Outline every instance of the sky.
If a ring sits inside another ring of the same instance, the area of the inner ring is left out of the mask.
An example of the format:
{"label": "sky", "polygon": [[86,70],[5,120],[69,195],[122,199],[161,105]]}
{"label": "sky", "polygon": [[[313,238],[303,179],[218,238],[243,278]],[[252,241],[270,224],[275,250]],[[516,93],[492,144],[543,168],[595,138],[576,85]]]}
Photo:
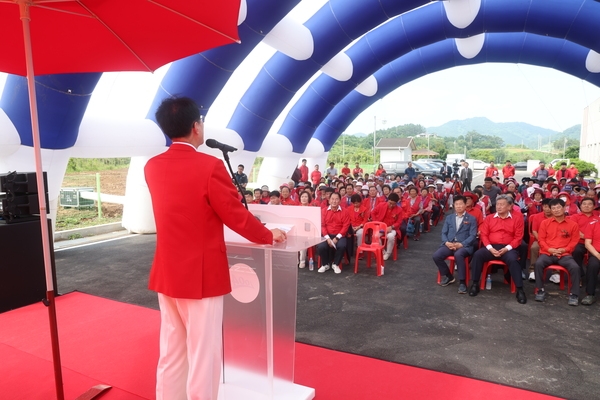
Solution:
{"label": "sky", "polygon": [[[582,122],[583,108],[600,97],[600,88],[555,70],[521,64],[482,64],[453,68],[428,75],[402,86],[364,111],[347,129],[346,134],[373,132],[374,128],[380,129],[410,123],[431,127],[438,126],[452,120],[460,120],[473,117],[486,117],[495,122],[524,122],[560,132]],[[120,118],[145,118],[157,88],[169,66],[165,66],[153,73],[122,72],[104,74],[92,96],[87,112],[90,115]],[[264,64],[276,52],[267,45],[260,44],[235,72],[209,111],[206,122],[207,126],[226,127],[238,102]],[[303,0],[290,16],[302,24],[327,1],[324,0]],[[270,133],[275,133],[281,125],[286,113],[312,80],[311,79],[297,94],[275,123]],[[0,91],[4,85],[5,75],[0,73]]]}

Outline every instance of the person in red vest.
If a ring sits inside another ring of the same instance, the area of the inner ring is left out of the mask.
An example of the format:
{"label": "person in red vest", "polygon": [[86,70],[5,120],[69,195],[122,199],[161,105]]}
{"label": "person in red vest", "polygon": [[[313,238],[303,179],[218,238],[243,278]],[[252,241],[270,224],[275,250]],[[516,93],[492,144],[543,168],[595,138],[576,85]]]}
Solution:
{"label": "person in red vest", "polygon": [[309,170],[307,166],[307,161],[306,159],[302,159],[301,162],[301,166],[299,167],[300,173],[301,171],[301,176],[300,180],[304,182],[308,181],[309,179]]}
{"label": "person in red vest", "polygon": [[385,198],[378,196],[378,192],[376,187],[375,186],[371,186],[368,190],[368,196],[364,199],[362,204],[371,212],[375,209],[376,206],[380,204],[385,202]]}
{"label": "person in red vest", "polygon": [[[186,398],[191,395],[201,398],[217,399],[220,382],[222,357],[222,325],[224,296],[231,291],[229,268],[224,237],[224,224],[254,243],[269,244],[286,240],[285,233],[278,229],[268,230],[239,202],[236,191],[222,161],[196,149],[204,142],[204,128],[198,105],[190,98],[181,97],[164,99],[154,114],[162,132],[173,141],[168,150],[150,159],[143,170],[151,197],[156,227],[156,249],[149,279],[149,289],[157,292],[161,318],[160,337],[160,353],[157,368],[156,398]],[[173,195],[173,188],[186,188],[186,196]]]}
{"label": "person in red vest", "polygon": [[503,180],[504,179],[511,178],[511,177],[515,176],[516,170],[515,172],[515,167],[512,165],[510,160],[506,160],[505,165],[502,169]]}
{"label": "person in red vest", "polygon": [[576,178],[579,174],[579,172],[575,165],[575,163],[571,162],[569,167],[567,170],[569,171],[569,175],[568,178],[573,179],[571,178]]}
{"label": "person in red vest", "polygon": [[387,226],[387,242],[386,249],[383,255],[383,259],[388,260],[396,243],[396,237],[401,236],[400,231],[402,222],[405,220],[405,215],[402,207],[398,207],[398,203],[400,200],[399,196],[395,193],[391,193],[388,198],[387,202],[379,204],[371,213],[371,217],[372,221],[377,221],[385,223]]}
{"label": "person in red vest", "polygon": [[362,168],[360,168],[360,166],[358,162],[355,165],[355,167],[352,172],[355,179],[362,177],[364,172]]}
{"label": "person in red vest", "polygon": [[361,195],[357,194],[352,194],[351,199],[351,205],[345,209],[348,214],[350,219],[350,233],[354,234],[356,238],[356,244],[359,245],[362,243],[363,231],[363,227],[369,220],[370,216],[370,212],[365,205],[362,204],[362,199]]}
{"label": "person in red vest", "polygon": [[598,280],[598,273],[600,270],[600,223],[597,221],[592,221],[586,230],[585,237],[585,245],[590,254],[588,263],[586,277],[587,275],[586,292],[587,294],[580,303],[583,305],[591,305],[596,301],[595,294],[596,287]]}
{"label": "person in red vest", "polygon": [[[321,266],[318,270],[319,273],[323,273],[332,268],[336,274],[340,274],[341,270],[340,265],[346,250],[346,237],[350,224],[350,216],[339,206],[340,198],[339,193],[333,192],[329,199],[329,207],[322,209],[321,228],[322,235],[325,241],[317,245],[317,252],[321,258]],[[330,253],[335,253],[332,260]]]}
{"label": "person in red vest", "polygon": [[281,198],[280,199],[280,204],[283,205],[298,205],[299,203],[292,199],[291,194],[290,188],[289,188],[288,184],[283,184],[280,189]]}
{"label": "person in red vest", "polygon": [[571,173],[567,168],[567,164],[566,162],[562,162],[559,169],[555,172],[555,178],[560,181],[562,178],[569,179],[573,178],[572,176],[571,178]]}
{"label": "person in red vest", "polygon": [[499,174],[498,168],[495,166],[493,161],[491,161],[489,167],[486,168],[485,173],[485,177],[491,177],[498,176]]}
{"label": "person in red vest", "polygon": [[540,248],[540,255],[535,265],[535,276],[537,293],[535,297],[536,301],[541,302],[545,301],[547,297],[547,293],[544,288],[543,276],[545,268],[553,264],[557,264],[566,268],[569,272],[572,284],[568,302],[569,306],[577,306],[579,303],[578,299],[580,290],[579,286],[580,280],[580,271],[579,267],[573,258],[572,253],[579,241],[580,236],[578,223],[565,217],[565,202],[560,199],[552,199],[549,203],[553,216],[543,221],[540,226],[538,237]]}
{"label": "person in red vest", "polygon": [[581,200],[580,208],[581,213],[569,216],[568,218],[576,222],[579,227],[579,241],[572,253],[573,258],[580,268],[580,276],[584,278],[584,273],[583,264],[584,258],[587,253],[585,245],[585,232],[589,224],[593,221],[599,220],[600,218],[594,215],[595,199],[586,197]]}
{"label": "person in red vest", "polygon": [[477,296],[480,290],[479,283],[484,263],[493,260],[502,260],[508,267],[511,275],[504,278],[512,278],[517,289],[517,301],[521,304],[525,304],[527,300],[523,287],[522,269],[518,259],[519,257],[518,250],[521,244],[524,232],[524,222],[522,214],[512,212],[513,198],[505,193],[496,197],[496,213],[485,217],[483,224],[479,228],[481,241],[484,246],[475,252],[471,263],[472,279],[472,284],[469,291],[469,296]]}
{"label": "person in red vest", "polygon": [[347,162],[345,162],[343,168],[341,170],[341,174],[345,176],[343,177],[348,177],[350,175],[351,171],[349,167]]}
{"label": "person in red vest", "polygon": [[528,222],[530,226],[531,235],[530,240],[531,245],[530,248],[529,282],[535,282],[535,276],[534,267],[539,255],[539,244],[538,240],[539,230],[542,221],[553,216],[549,204],[551,200],[550,198],[545,198],[541,200],[542,206],[542,212],[528,217]]}
{"label": "person in red vest", "polygon": [[321,170],[320,172],[319,169],[319,165],[317,164],[312,172],[310,177],[311,179],[311,181],[314,187],[316,187],[320,184],[322,176]]}

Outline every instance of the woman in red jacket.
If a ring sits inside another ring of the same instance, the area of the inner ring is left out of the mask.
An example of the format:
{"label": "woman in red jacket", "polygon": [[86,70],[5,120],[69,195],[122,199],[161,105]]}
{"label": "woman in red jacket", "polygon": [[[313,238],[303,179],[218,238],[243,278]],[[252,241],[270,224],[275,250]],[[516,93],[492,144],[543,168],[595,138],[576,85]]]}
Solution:
{"label": "woman in red jacket", "polygon": [[406,209],[406,214],[411,221],[413,222],[414,226],[414,232],[413,239],[417,242],[420,238],[420,226],[423,221],[423,212],[424,214],[422,199],[416,187],[411,185],[408,190],[409,196],[406,201],[405,205]]}

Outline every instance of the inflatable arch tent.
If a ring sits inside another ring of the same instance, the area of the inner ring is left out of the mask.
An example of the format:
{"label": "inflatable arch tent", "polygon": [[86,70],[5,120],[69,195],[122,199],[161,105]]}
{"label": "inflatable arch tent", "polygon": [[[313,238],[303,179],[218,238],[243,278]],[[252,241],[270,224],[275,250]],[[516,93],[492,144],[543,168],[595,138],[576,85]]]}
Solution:
{"label": "inflatable arch tent", "polygon": [[[203,115],[210,114],[211,108],[234,72],[261,41],[277,51],[264,65],[237,105],[227,125],[220,127],[207,126],[204,135],[240,148],[230,156],[233,164],[252,165],[257,156],[265,156],[258,180],[273,187],[287,179],[301,158],[308,158],[311,164],[324,165],[331,147],[352,121],[369,106],[404,84],[430,73],[453,67],[488,62],[522,63],[552,68],[574,76],[600,87],[600,36],[597,31],[600,14],[600,3],[596,0],[462,0],[436,1],[412,0],[329,0],[302,25],[286,16],[301,0],[241,0],[238,23],[241,43],[210,50],[172,63],[162,81],[145,118],[137,120],[122,120],[86,115],[86,108],[102,74],[71,74],[36,77],[44,171],[48,171],[50,210],[55,215],[60,187],[69,157],[133,157],[128,177],[123,225],[132,232],[147,233],[155,231],[150,202],[142,171],[148,158],[165,150],[169,143],[152,118],[155,108],[166,96],[177,94],[191,97],[201,106]],[[24,77],[8,76],[0,101],[0,171],[33,170],[33,156],[26,83]],[[274,121],[284,114],[282,126],[274,128]],[[200,150],[210,153],[214,151],[203,146]]]}

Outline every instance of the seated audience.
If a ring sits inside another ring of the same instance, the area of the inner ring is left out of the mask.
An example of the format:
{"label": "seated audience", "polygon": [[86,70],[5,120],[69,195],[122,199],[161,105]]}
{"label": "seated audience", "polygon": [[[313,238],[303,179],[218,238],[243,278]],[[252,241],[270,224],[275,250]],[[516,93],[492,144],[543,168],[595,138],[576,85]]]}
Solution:
{"label": "seated audience", "polygon": [[452,272],[444,260],[449,256],[454,256],[460,282],[458,290],[459,294],[467,293],[466,280],[466,258],[472,254],[477,244],[477,223],[476,218],[466,212],[466,200],[464,196],[457,195],[453,198],[454,214],[445,218],[442,230],[442,244],[433,255],[433,259],[440,273],[441,279],[440,286],[446,286],[456,281]]}
{"label": "seated audience", "polygon": [[535,300],[541,302],[545,301],[547,297],[547,293],[544,288],[544,284],[543,280],[545,268],[553,264],[557,264],[566,268],[570,275],[572,284],[568,304],[572,306],[578,306],[580,274],[579,267],[573,258],[572,253],[579,240],[579,227],[577,223],[567,218],[565,214],[565,202],[560,199],[552,199],[549,204],[552,212],[552,217],[545,220],[541,223],[538,238],[540,249],[540,254],[535,266],[535,276],[537,292]]}
{"label": "seated audience", "polygon": [[511,196],[499,194],[495,200],[496,213],[486,217],[480,228],[480,235],[483,246],[474,253],[471,268],[472,284],[469,292],[469,296],[476,296],[479,292],[479,284],[484,262],[501,259],[508,267],[511,274],[505,278],[512,278],[517,289],[517,301],[524,305],[527,300],[523,288],[521,268],[517,249],[521,245],[524,229],[523,214],[511,212],[513,201]]}
{"label": "seated audience", "polygon": [[[340,194],[335,192],[330,195],[328,208],[322,208],[321,228],[322,236],[327,240],[317,245],[317,252],[321,258],[321,266],[318,270],[319,273],[323,273],[332,268],[336,274],[341,273],[340,265],[346,249],[346,237],[350,224],[350,219],[348,214],[339,206],[340,198]],[[332,260],[331,253],[335,253]]]}

